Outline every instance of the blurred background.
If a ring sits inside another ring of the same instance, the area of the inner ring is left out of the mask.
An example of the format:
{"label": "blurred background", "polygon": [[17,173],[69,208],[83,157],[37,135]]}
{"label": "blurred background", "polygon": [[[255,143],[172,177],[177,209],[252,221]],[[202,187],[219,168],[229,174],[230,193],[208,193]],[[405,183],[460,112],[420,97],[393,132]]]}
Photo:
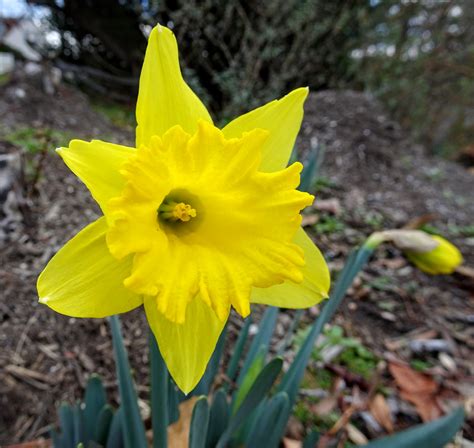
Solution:
{"label": "blurred background", "polygon": [[[71,320],[37,304],[35,278],[52,255],[77,231],[99,215],[99,210],[81,183],[69,173],[53,151],[73,138],[100,139],[134,145],[134,110],[139,77],[149,32],[158,21],[174,30],[178,41],[184,78],[209,108],[216,122],[222,125],[238,115],[301,86],[309,86],[312,92],[305,106],[305,119],[293,156],[305,162],[304,187],[316,195],[317,201],[302,222],[324,253],[334,277],[351,249],[374,231],[399,227],[418,228],[445,236],[461,248],[467,268],[452,276],[430,277],[414,269],[395,248],[381,248],[367,270],[356,281],[325,339],[334,349],[323,356],[317,350],[288,436],[297,441],[312,423],[330,429],[338,420],[351,399],[378,377],[387,403],[354,417],[364,437],[372,438],[441,415],[462,398],[473,397],[473,327],[474,199],[474,4],[472,0],[275,0],[269,1],[221,0],[0,0],[0,367],[0,445],[29,440],[46,434],[59,402],[80,397],[86,380],[93,371],[101,374],[110,390],[115,390],[113,359],[107,325],[101,320]],[[147,326],[139,310],[124,317],[125,334],[142,394],[147,395]],[[390,370],[392,359],[401,359],[433,386],[429,397],[408,402],[403,396],[403,381]],[[274,337],[277,344],[291,325],[293,314],[289,310],[280,320]],[[311,322],[319,312],[317,307],[306,312],[302,322]],[[236,317],[229,335],[235,338],[242,324]],[[466,425],[464,439],[474,436],[472,426]],[[291,363],[291,348],[284,359]]]}
{"label": "blurred background", "polygon": [[148,33],[153,25],[160,22],[175,30],[180,46],[185,77],[214,113],[225,120],[300,85],[308,85],[313,90],[350,88],[359,91],[369,91],[379,98],[390,112],[434,153],[456,157],[472,142],[474,122],[473,112],[474,30],[472,26],[474,11],[472,0],[422,0],[418,1],[374,0],[335,1],[309,0],[275,0],[270,2],[220,1],[215,0],[195,1],[126,1],[104,0],[98,1],[2,0],[2,44],[19,57],[54,65],[69,79],[90,92],[126,103],[133,103]]}

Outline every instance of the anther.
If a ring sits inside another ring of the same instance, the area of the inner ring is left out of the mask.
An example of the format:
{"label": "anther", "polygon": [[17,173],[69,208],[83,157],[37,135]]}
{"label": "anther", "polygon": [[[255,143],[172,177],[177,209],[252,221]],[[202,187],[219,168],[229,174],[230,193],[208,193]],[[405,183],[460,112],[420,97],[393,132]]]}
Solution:
{"label": "anther", "polygon": [[196,210],[189,205],[183,202],[177,203],[172,201],[167,203],[163,203],[160,207],[159,211],[159,215],[161,218],[171,222],[178,222],[176,221],[188,222],[197,215]]}

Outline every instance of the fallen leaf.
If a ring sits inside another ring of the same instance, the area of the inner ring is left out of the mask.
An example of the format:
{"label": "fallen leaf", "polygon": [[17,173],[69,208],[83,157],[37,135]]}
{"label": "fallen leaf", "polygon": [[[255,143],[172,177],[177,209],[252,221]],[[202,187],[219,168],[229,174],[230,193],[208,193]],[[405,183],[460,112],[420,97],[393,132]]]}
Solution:
{"label": "fallen leaf", "polygon": [[196,401],[197,401],[198,397],[192,397],[192,398],[183,402],[179,406],[179,420],[168,427],[168,448],[187,448],[188,446],[190,426],[193,408]]}
{"label": "fallen leaf", "polygon": [[369,442],[368,441],[367,437],[357,428],[353,425],[349,423],[346,427],[347,434],[349,439],[354,443],[359,446],[361,445],[365,445]]}
{"label": "fallen leaf", "polygon": [[414,370],[407,365],[393,362],[389,362],[389,369],[399,388],[407,392],[412,393],[432,394],[436,392],[438,387],[435,381],[429,376]]}
{"label": "fallen leaf", "polygon": [[437,383],[429,376],[415,371],[407,365],[393,362],[389,362],[389,370],[396,382],[400,390],[400,397],[405,400],[415,405],[418,413],[424,422],[430,421],[435,419],[442,415],[441,410],[436,400],[436,396],[438,389]]}
{"label": "fallen leaf", "polygon": [[393,421],[391,412],[389,407],[383,395],[381,394],[376,394],[369,404],[369,410],[373,416],[377,421],[387,432],[392,433],[394,428],[393,427]]}
{"label": "fallen leaf", "polygon": [[301,224],[303,227],[310,226],[316,224],[319,220],[319,216],[314,214],[312,215],[303,215]]}
{"label": "fallen leaf", "polygon": [[38,440],[12,445],[5,446],[5,448],[48,448],[52,447],[52,443],[51,439],[38,439]]}
{"label": "fallen leaf", "polygon": [[400,395],[402,399],[412,403],[415,407],[423,422],[428,422],[439,418],[442,414],[441,410],[435,398],[435,395],[431,395],[415,394],[401,391]]}
{"label": "fallen leaf", "polygon": [[302,442],[297,440],[291,439],[285,437],[284,439],[283,437],[283,447],[286,448],[302,448]]}
{"label": "fallen leaf", "polygon": [[335,198],[332,198],[328,199],[322,199],[316,200],[313,206],[313,208],[319,211],[322,211],[330,213],[336,216],[340,215],[341,213],[341,205],[339,199]]}
{"label": "fallen leaf", "polygon": [[328,396],[319,401],[318,403],[310,407],[313,414],[321,416],[324,416],[330,413],[336,407],[337,403],[337,398],[334,396]]}

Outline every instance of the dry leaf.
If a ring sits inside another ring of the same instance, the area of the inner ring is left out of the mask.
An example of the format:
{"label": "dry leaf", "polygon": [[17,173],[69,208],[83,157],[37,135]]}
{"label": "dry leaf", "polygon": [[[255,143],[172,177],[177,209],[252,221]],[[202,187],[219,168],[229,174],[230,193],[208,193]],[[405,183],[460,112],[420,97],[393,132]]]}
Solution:
{"label": "dry leaf", "polygon": [[353,425],[349,423],[348,425],[347,423],[346,429],[348,437],[351,441],[357,445],[365,445],[369,442],[368,441],[367,437],[357,428]]}
{"label": "dry leaf", "polygon": [[286,448],[302,448],[302,442],[297,440],[291,439],[285,437],[284,439],[283,437],[283,447]]}
{"label": "dry leaf", "polygon": [[372,400],[369,405],[369,410],[373,416],[377,421],[387,432],[392,433],[393,431],[393,421],[391,412],[389,407],[383,395],[381,394],[376,394]]}
{"label": "dry leaf", "polygon": [[430,421],[435,419],[442,415],[441,410],[436,400],[436,394],[438,390],[438,386],[432,377],[415,371],[407,365],[391,362],[389,362],[389,369],[397,384],[400,389],[400,394],[401,398],[414,404],[418,413],[424,422]]}
{"label": "dry leaf", "polygon": [[316,200],[313,206],[313,208],[319,211],[322,211],[330,213],[336,216],[340,215],[341,213],[341,205],[339,199],[335,198],[330,198],[332,199],[320,199]]}
{"label": "dry leaf", "polygon": [[179,420],[168,427],[168,448],[187,448],[188,446],[190,426],[193,408],[196,401],[197,401],[198,397],[192,397],[192,398],[183,402],[179,406],[179,411],[180,415]]}
{"label": "dry leaf", "polygon": [[402,399],[411,402],[415,407],[423,422],[428,422],[439,418],[442,414],[441,410],[437,401],[436,400],[435,395],[431,395],[415,394],[403,391],[401,391],[400,395]]}
{"label": "dry leaf", "polygon": [[301,224],[303,227],[310,226],[316,224],[319,220],[319,216],[314,214],[312,215],[305,215],[307,214],[303,215]]}
{"label": "dry leaf", "polygon": [[334,396],[328,396],[319,401],[317,404],[311,406],[311,410],[313,414],[321,416],[327,415],[328,414],[336,407],[337,403],[337,398]]}
{"label": "dry leaf", "polygon": [[52,443],[51,439],[38,439],[38,440],[12,445],[5,446],[5,448],[48,448],[52,447]]}

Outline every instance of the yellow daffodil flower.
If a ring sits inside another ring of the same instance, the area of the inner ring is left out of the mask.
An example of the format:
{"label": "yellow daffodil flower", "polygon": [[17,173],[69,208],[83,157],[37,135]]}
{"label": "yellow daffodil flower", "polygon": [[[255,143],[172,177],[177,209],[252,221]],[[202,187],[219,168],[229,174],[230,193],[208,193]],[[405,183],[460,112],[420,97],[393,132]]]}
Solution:
{"label": "yellow daffodil flower", "polygon": [[278,101],[273,101],[234,120],[222,129],[215,127],[206,108],[183,80],[179,65],[177,45],[173,32],[159,24],[151,33],[142,70],[136,114],[137,118],[136,148],[97,141],[88,142],[76,140],[58,151],[67,165],[85,184],[105,215],[82,230],[53,257],[38,279],[39,300],[59,313],[76,317],[102,317],[125,312],[143,304],[150,325],[172,377],[184,392],[192,390],[202,376],[232,307],[245,318],[250,312],[250,303],[259,303],[290,308],[307,308],[327,297],[329,278],[327,266],[319,251],[301,228],[300,210],[312,203],[313,196],[297,191],[302,167],[299,162],[286,167],[302,120],[303,104],[308,92],[306,88],[296,89]]}

